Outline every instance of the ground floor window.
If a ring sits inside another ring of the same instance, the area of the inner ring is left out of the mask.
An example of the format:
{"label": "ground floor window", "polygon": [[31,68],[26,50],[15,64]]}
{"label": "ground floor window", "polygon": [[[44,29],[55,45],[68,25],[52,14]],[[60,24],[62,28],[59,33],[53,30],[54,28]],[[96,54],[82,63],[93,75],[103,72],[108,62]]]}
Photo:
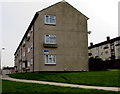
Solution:
{"label": "ground floor window", "polygon": [[45,64],[56,64],[56,55],[45,55]]}

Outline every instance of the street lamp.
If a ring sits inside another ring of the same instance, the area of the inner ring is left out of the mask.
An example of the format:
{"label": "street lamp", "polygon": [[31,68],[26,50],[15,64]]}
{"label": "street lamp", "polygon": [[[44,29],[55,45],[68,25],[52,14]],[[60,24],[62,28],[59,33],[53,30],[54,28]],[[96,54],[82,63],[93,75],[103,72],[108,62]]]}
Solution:
{"label": "street lamp", "polygon": [[1,47],[0,54],[0,74],[2,74],[1,63],[1,54],[2,50],[5,50],[4,46],[2,49]]}

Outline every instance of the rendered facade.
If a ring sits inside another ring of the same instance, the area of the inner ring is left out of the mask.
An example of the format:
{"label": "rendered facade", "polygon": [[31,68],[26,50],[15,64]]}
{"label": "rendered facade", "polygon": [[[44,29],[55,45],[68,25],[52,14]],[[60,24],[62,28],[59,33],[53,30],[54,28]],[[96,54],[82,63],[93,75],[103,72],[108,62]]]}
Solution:
{"label": "rendered facade", "polygon": [[66,2],[59,2],[49,7],[37,12],[36,13],[26,32],[19,45],[14,55],[15,55],[15,68],[17,72],[23,72],[27,71],[31,72],[44,71],[88,71],[88,43],[87,26],[87,22],[88,18],[83,14],[77,10],[72,6]]}
{"label": "rendered facade", "polygon": [[116,59],[120,59],[120,37],[115,37],[117,38],[110,39],[110,37],[107,37],[107,40],[103,42],[93,45],[93,43],[90,43],[92,44],[88,47],[89,49],[89,58],[92,57],[97,58],[101,58],[103,61],[108,60]]}

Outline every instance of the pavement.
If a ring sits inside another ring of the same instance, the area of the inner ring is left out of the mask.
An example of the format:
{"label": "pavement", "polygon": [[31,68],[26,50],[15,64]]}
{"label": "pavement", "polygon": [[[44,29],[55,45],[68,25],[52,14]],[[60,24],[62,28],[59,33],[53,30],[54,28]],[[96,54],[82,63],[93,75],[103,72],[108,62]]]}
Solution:
{"label": "pavement", "polygon": [[6,75],[2,75],[2,79],[4,80],[8,80],[12,81],[21,82],[32,83],[45,84],[58,86],[71,87],[81,88],[88,89],[96,89],[100,90],[113,91],[117,91],[115,92],[120,91],[120,87],[108,87],[94,86],[80,85],[74,84],[62,83],[54,82],[40,81],[32,80],[18,79],[12,78]]}

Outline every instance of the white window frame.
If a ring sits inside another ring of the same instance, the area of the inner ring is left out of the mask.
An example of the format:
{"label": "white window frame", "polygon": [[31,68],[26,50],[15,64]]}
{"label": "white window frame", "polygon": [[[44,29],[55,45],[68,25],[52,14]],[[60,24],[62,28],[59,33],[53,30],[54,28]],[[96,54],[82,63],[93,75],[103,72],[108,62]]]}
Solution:
{"label": "white window frame", "polygon": [[117,43],[120,44],[120,40],[118,40]]}
{"label": "white window frame", "polygon": [[20,60],[22,58],[21,54],[19,54]]}
{"label": "white window frame", "polygon": [[32,50],[33,46],[33,43],[31,42],[30,47]]}
{"label": "white window frame", "polygon": [[33,59],[31,58],[30,63],[31,67],[33,64]]}
{"label": "white window frame", "polygon": [[56,64],[56,55],[48,54],[50,55],[45,55],[45,64]]}
{"label": "white window frame", "polygon": [[29,53],[30,52],[30,48],[28,46],[27,52]]}
{"label": "white window frame", "polygon": [[56,35],[52,35],[46,34],[45,37],[45,44],[56,44]]}
{"label": "white window frame", "polygon": [[22,63],[22,68],[25,68],[25,63]]}
{"label": "white window frame", "polygon": [[30,63],[31,62],[27,61],[27,67],[30,67]]}
{"label": "white window frame", "polygon": [[117,48],[118,53],[120,53],[120,48]]}
{"label": "white window frame", "polygon": [[97,50],[98,50],[98,47],[94,48]]}
{"label": "white window frame", "polygon": [[109,54],[109,51],[105,51],[105,55]]}
{"label": "white window frame", "polygon": [[19,68],[20,71],[22,69],[22,65],[20,63]]}
{"label": "white window frame", "polygon": [[23,44],[24,45],[26,43],[24,39]]}
{"label": "white window frame", "polygon": [[30,37],[30,31],[27,35],[27,37]]}
{"label": "white window frame", "polygon": [[22,56],[25,57],[25,52],[23,52]]}
{"label": "white window frame", "polygon": [[31,26],[31,30],[30,28],[31,34],[33,31],[33,26]]}
{"label": "white window frame", "polygon": [[56,23],[56,16],[50,15],[45,15],[44,18],[45,22],[44,20],[45,24],[50,24],[55,25]]}

